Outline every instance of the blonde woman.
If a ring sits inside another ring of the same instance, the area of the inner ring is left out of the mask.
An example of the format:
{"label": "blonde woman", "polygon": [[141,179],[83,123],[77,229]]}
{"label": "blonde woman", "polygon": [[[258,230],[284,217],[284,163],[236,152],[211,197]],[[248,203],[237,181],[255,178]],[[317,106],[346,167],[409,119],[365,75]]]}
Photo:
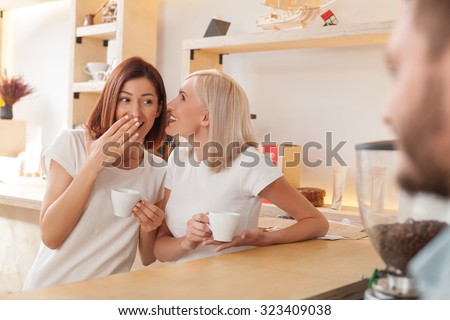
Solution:
{"label": "blonde woman", "polygon": [[[159,229],[155,245],[155,256],[161,261],[176,261],[197,259],[225,252],[241,250],[250,246],[263,246],[301,241],[325,235],[328,229],[328,223],[324,216],[290,185],[278,170],[266,162],[262,154],[258,152],[250,122],[248,101],[245,92],[232,78],[217,70],[206,70],[193,73],[187,77],[177,97],[168,104],[169,122],[166,133],[172,136],[178,135],[187,139],[189,147],[180,147],[175,149],[169,158],[165,187],[165,208],[166,218]],[[233,240],[227,243],[214,241],[208,225],[208,211],[233,211],[241,214],[240,224]],[[272,232],[263,232],[256,227],[263,196],[296,219],[297,223],[285,229]]]}

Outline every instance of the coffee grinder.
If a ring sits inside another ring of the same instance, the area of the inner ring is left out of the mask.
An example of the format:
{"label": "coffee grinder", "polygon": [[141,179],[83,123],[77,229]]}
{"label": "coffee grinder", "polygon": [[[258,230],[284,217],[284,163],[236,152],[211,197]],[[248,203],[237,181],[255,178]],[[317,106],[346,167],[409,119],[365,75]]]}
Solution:
{"label": "coffee grinder", "polygon": [[382,141],[356,145],[357,161],[357,190],[360,213],[368,235],[374,247],[386,265],[386,270],[375,272],[365,293],[365,299],[416,299],[421,297],[417,289],[415,280],[408,274],[407,267],[411,259],[436,235],[447,225],[447,204],[432,195],[418,194],[413,196],[408,194],[399,188],[397,182],[398,169],[401,164],[399,152],[394,141]]}

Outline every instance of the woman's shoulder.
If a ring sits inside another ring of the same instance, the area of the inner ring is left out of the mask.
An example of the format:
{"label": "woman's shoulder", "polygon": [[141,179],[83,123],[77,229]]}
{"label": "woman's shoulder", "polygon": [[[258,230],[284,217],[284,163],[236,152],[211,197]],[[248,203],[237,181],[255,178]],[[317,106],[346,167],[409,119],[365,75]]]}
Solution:
{"label": "woman's shoulder", "polygon": [[241,170],[257,169],[266,172],[270,172],[278,168],[272,161],[269,156],[262,153],[261,151],[254,147],[248,147],[246,150],[242,151],[240,155],[235,159],[236,163]]}
{"label": "woman's shoulder", "polygon": [[53,141],[50,147],[54,148],[58,146],[66,148],[68,147],[72,147],[75,145],[84,146],[84,134],[82,129],[62,129],[57,135]]}
{"label": "woman's shoulder", "polygon": [[48,172],[51,160],[58,162],[71,176],[75,176],[78,168],[84,161],[86,154],[84,140],[83,130],[77,129],[62,129],[43,154],[41,161],[41,165],[44,172]]}
{"label": "woman's shoulder", "polygon": [[58,136],[83,136],[83,129],[75,129],[63,128],[58,132]]}
{"label": "woman's shoulder", "polygon": [[84,133],[82,129],[73,129],[63,128],[65,129],[61,129],[57,135],[56,139],[77,140],[83,140],[84,142]]}

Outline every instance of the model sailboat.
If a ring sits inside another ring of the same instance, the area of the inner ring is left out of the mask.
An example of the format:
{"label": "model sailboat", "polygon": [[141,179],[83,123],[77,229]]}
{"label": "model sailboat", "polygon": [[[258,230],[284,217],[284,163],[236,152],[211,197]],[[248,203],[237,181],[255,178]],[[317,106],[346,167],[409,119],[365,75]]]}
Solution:
{"label": "model sailboat", "polygon": [[272,12],[257,19],[257,25],[263,29],[268,30],[277,30],[301,28],[305,28],[309,22],[316,18],[319,13],[321,8],[326,6],[335,1],[336,0],[265,0],[263,3],[264,5],[272,8]]}

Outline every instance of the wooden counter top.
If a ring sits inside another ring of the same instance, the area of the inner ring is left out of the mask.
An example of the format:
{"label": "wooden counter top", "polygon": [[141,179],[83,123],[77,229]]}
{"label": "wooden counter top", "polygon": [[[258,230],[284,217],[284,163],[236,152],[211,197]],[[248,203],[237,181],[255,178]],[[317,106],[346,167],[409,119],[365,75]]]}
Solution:
{"label": "wooden counter top", "polygon": [[41,207],[45,189],[45,182],[40,178],[19,178],[15,181],[6,183],[0,181],[0,204],[13,206],[18,207],[31,209],[40,210]]}
{"label": "wooden counter top", "polygon": [[374,269],[384,265],[374,250],[369,240],[341,240],[335,241],[314,240],[304,242],[259,248],[181,263],[167,264],[143,270],[75,283],[18,293],[0,294],[0,299],[116,299],[125,300],[156,299],[160,300],[171,299],[194,299],[198,300],[219,299],[265,299],[274,300],[303,299],[313,297],[360,281],[363,276],[370,277]]}

